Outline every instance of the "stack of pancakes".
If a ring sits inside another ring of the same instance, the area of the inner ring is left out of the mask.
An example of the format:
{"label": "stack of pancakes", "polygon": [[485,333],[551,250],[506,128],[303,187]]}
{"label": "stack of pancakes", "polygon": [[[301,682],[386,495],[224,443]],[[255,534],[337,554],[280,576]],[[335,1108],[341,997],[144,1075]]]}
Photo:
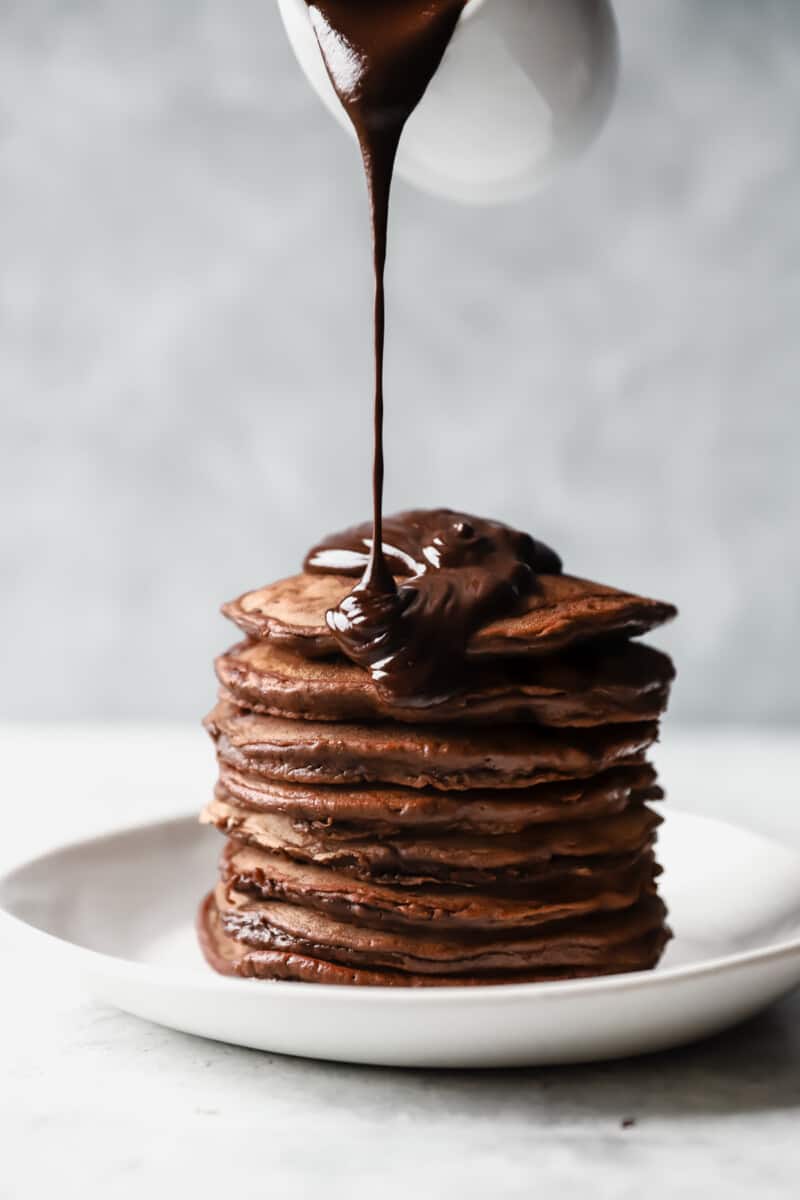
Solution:
{"label": "stack of pancakes", "polygon": [[631,639],[674,616],[672,606],[564,575],[542,575],[522,613],[491,623],[472,636],[463,691],[431,708],[402,707],[380,692],[369,674],[339,656],[324,616],[353,588],[349,577],[305,573],[243,596],[223,609],[247,637],[216,661],[221,697],[205,724],[216,744],[220,781],[202,818],[227,835],[218,885],[201,906],[198,931],[206,958],[220,972],[249,977],[376,985],[459,985],[573,978],[654,967],[668,938],[664,906],[657,894],[654,846],[659,818],[647,803],[662,795],[648,757],[674,674],[669,657]]}

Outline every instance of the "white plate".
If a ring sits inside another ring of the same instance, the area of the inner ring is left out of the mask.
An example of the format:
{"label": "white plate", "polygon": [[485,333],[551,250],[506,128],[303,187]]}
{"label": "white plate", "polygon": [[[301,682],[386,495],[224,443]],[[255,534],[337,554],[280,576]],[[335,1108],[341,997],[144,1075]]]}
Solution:
{"label": "white plate", "polygon": [[194,939],[193,918],[198,901],[214,880],[221,839],[189,817],[145,826],[65,847],[23,866],[0,879],[2,930],[16,935],[40,959],[49,952],[54,972],[75,967],[98,999],[142,1017],[187,1032],[273,1052],[371,1064],[464,1067],[566,1063],[631,1055],[668,1048],[721,1030],[750,1016],[800,982],[800,857],[773,842],[721,822],[670,811],[661,832],[660,855],[665,867],[664,890],[676,936],[656,971],[574,982],[418,990],[342,987],[285,982],[264,983],[219,977],[204,965]]}

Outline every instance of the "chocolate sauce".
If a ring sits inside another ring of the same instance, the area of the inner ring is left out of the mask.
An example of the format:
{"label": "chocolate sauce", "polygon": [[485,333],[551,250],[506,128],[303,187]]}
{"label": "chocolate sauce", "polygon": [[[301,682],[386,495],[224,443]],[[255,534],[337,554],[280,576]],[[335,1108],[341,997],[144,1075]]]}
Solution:
{"label": "chocolate sauce", "polygon": [[382,554],[383,432],[383,372],[385,317],[384,277],[389,201],[395,157],[404,125],[418,104],[437,69],[467,0],[320,0],[307,0],[311,21],[331,82],[356,131],[361,151],[371,206],[375,290],[374,307],[374,392],[373,549],[358,590],[366,619],[368,610],[382,614],[390,609],[395,584]]}
{"label": "chocolate sauce", "polygon": [[[385,318],[384,283],[389,198],[395,158],[403,128],[434,76],[467,0],[307,0],[311,22],[332,84],[355,129],[360,145],[371,205],[375,287],[374,320],[375,393],[374,408],[373,515],[371,526],[359,526],[323,543],[308,555],[307,570],[360,574],[360,581],[327,619],[338,645],[351,660],[370,670],[379,688],[396,702],[423,707],[453,695],[460,689],[467,640],[479,625],[509,613],[535,588],[536,571],[559,572],[561,563],[552,551],[502,524],[441,510],[409,512],[383,522],[383,369]],[[408,577],[398,588],[393,574]]]}
{"label": "chocolate sauce", "polygon": [[[449,698],[463,686],[467,641],[482,624],[514,611],[536,588],[537,573],[555,574],[561,571],[561,560],[549,547],[502,523],[443,509],[408,511],[384,520],[381,556],[389,571],[399,578],[382,618],[374,597],[365,621],[363,598],[356,590],[327,614],[328,623],[341,649],[349,658],[370,670],[380,691],[405,705],[423,707]],[[372,526],[366,523],[328,537],[308,553],[304,570],[358,576],[376,557]]]}

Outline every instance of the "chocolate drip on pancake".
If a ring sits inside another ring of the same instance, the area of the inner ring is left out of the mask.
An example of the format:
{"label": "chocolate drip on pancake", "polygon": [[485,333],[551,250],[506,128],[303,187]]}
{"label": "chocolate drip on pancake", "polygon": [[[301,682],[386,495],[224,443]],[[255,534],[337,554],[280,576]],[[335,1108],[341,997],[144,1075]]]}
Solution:
{"label": "chocolate drip on pancake", "polygon": [[[416,710],[438,705],[462,691],[467,683],[465,668],[468,642],[477,629],[517,610],[537,588],[537,572],[559,574],[562,562],[554,552],[529,536],[501,523],[443,509],[409,511],[390,518],[384,524],[383,560],[402,578],[389,603],[359,587],[325,615],[340,651],[358,665],[369,669],[378,694],[386,706]],[[361,525],[329,538],[309,552],[304,565],[308,572],[350,573],[371,562],[374,546],[368,525]]]}

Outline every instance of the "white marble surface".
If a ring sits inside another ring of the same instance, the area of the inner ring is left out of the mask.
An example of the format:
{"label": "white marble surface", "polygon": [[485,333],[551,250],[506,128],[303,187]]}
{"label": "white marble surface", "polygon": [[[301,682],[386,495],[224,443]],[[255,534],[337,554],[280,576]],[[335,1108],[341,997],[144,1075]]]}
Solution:
{"label": "white marble surface", "polygon": [[[95,1006],[69,981],[49,975],[47,962],[23,961],[4,972],[0,1000],[1,1126],[0,1199],[19,1200],[49,1196],[140,1200],[144,1195],[311,1197],[417,1197],[421,1200],[514,1200],[529,1196],[610,1200],[787,1198],[796,1196],[800,1159],[800,996],[790,997],[754,1022],[706,1044],[633,1062],[557,1069],[480,1073],[399,1072],[284,1059],[198,1040]],[[44,726],[0,726],[0,755],[4,779],[2,867],[65,839],[199,806],[211,782],[211,760],[201,732],[186,727]],[[674,804],[741,822],[800,846],[800,735],[740,731],[689,733],[668,729],[659,761]]]}

